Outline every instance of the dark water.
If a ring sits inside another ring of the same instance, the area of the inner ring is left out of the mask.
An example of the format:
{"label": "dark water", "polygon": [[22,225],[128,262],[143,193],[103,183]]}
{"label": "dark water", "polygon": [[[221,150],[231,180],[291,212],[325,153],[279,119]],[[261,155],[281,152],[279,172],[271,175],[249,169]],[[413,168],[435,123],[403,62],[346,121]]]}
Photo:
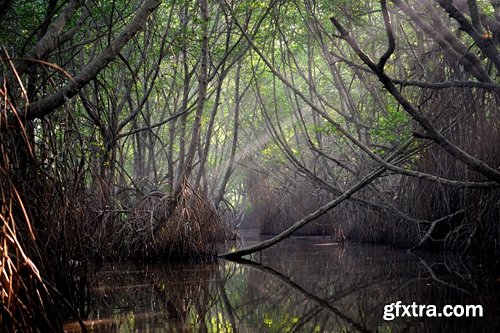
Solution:
{"label": "dark water", "polygon": [[[161,264],[155,265],[125,264],[105,266],[92,280],[93,290],[86,323],[91,332],[320,332],[500,332],[500,279],[470,258],[458,258],[453,256],[415,255],[385,247],[353,244],[343,245],[333,243],[327,238],[310,238],[290,239],[252,258],[253,262],[236,263],[222,260],[212,264],[172,265]],[[483,305],[483,318],[451,318],[405,317],[387,321],[383,319],[385,305],[401,300],[403,304],[434,304],[439,313],[444,305]],[[77,323],[67,323],[67,332],[79,332]],[[256,241],[255,237],[246,237],[246,244]]]}

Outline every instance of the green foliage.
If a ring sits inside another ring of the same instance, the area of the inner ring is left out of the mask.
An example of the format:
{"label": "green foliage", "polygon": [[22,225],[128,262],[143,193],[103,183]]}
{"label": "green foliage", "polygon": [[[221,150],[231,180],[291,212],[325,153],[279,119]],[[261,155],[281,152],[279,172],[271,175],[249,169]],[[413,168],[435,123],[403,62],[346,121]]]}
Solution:
{"label": "green foliage", "polygon": [[332,136],[338,133],[338,132],[337,128],[330,123],[325,121],[320,125],[310,124],[309,125],[310,130],[314,133],[323,134],[327,135]]}
{"label": "green foliage", "polygon": [[379,140],[377,141],[388,143],[392,143],[396,142],[403,136],[409,134],[409,129],[407,125],[409,120],[408,114],[397,105],[393,104],[387,104],[387,114],[379,116],[379,122],[377,127],[371,130],[371,134]]}

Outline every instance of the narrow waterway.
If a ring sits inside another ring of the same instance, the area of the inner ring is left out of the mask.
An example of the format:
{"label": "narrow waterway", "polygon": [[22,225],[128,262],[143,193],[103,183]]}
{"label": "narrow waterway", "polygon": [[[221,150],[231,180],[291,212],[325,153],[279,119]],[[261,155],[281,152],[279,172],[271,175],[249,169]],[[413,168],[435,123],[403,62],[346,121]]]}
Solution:
{"label": "narrow waterway", "polygon": [[[92,279],[92,295],[85,324],[91,332],[333,332],[500,332],[500,279],[472,259],[449,255],[441,256],[420,254],[416,255],[386,247],[367,245],[333,243],[329,238],[313,237],[300,237],[287,240],[246,261],[237,263],[223,260],[208,264],[131,264],[105,265]],[[435,305],[438,313],[447,305],[482,305],[484,317],[430,318],[426,316],[428,309],[420,316],[418,305]],[[396,315],[396,308],[387,306],[398,301],[403,305],[417,304],[416,309],[410,308],[405,312],[402,306],[398,310],[404,317],[386,321]],[[259,239],[254,234],[243,233],[245,246]],[[65,325],[68,332],[80,332],[78,323],[70,322]]]}

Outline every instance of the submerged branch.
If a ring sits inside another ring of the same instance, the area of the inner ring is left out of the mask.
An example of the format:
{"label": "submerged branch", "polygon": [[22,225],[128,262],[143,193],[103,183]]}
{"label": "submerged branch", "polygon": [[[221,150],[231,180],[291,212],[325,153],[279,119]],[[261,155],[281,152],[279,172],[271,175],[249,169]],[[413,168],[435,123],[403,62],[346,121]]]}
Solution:
{"label": "submerged branch", "polygon": [[344,320],[352,327],[361,332],[370,332],[369,330],[349,317],[333,306],[327,301],[308,291],[285,275],[277,271],[270,267],[254,262],[250,260],[243,259],[234,260],[239,264],[250,267],[264,273],[272,276],[278,279],[290,287],[294,290],[298,292],[308,299],[319,305],[323,309]]}
{"label": "submerged branch", "polygon": [[373,171],[353,186],[347,190],[341,195],[335,199],[324,205],[314,212],[306,216],[281,233],[270,239],[236,251],[222,255],[222,257],[229,259],[241,258],[246,255],[261,251],[274,245],[285,239],[299,229],[318,218],[337,206],[345,200],[380,176],[386,169],[382,167],[380,167]]}

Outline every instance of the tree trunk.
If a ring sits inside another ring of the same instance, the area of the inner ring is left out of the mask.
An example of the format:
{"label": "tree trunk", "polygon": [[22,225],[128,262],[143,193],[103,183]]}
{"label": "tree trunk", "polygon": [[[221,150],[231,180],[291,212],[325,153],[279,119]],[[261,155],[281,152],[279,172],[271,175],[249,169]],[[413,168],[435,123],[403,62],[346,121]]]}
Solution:
{"label": "tree trunk", "polygon": [[174,190],[174,198],[177,197],[182,189],[182,185],[185,179],[189,179],[193,169],[194,158],[199,145],[199,139],[201,127],[201,118],[205,106],[208,81],[208,56],[209,52],[208,45],[208,5],[207,0],[200,0],[199,4],[201,12],[202,28],[203,29],[201,43],[200,68],[198,90],[198,101],[196,107],[195,118],[192,126],[191,139],[184,166],[181,170],[181,173]]}

